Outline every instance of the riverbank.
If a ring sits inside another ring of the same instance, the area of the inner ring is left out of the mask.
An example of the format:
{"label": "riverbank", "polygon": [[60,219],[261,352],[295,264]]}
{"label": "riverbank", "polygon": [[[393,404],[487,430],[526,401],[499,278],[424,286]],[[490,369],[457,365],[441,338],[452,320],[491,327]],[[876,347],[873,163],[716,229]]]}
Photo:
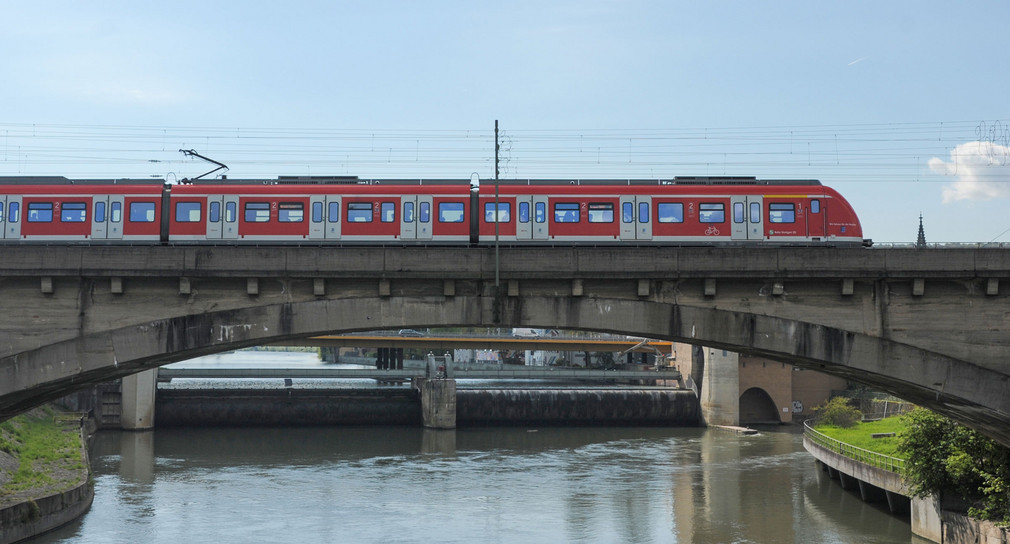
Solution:
{"label": "riverbank", "polygon": [[59,412],[44,406],[0,424],[0,544],[16,542],[44,533],[76,519],[90,507],[95,494],[90,474],[85,424],[81,416]]}

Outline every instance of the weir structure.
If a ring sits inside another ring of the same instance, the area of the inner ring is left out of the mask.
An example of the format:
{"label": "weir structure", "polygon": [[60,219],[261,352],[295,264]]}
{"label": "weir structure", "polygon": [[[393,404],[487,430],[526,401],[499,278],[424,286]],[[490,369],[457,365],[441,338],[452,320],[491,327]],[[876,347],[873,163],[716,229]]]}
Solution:
{"label": "weir structure", "polygon": [[691,343],[766,357],[858,381],[944,413],[1010,445],[1010,284],[1010,251],[999,247],[927,249],[583,247],[502,247],[500,253],[501,289],[495,289],[495,254],[487,249],[455,247],[49,246],[0,246],[0,418],[5,418],[72,390],[200,355],[296,338],[365,330],[455,326],[555,328],[600,331]]}

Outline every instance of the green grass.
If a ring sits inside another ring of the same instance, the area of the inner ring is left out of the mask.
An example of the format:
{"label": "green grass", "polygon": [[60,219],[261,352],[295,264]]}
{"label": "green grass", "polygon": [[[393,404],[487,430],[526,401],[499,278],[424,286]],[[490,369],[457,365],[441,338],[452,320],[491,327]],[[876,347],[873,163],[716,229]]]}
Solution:
{"label": "green grass", "polygon": [[871,438],[871,434],[882,433],[897,433],[905,428],[900,417],[890,417],[879,421],[859,423],[849,428],[843,428],[825,425],[815,427],[816,430],[832,438],[851,445],[888,456],[897,457],[897,437]]}
{"label": "green grass", "polygon": [[54,421],[54,411],[50,408],[44,408],[11,419],[0,424],[0,450],[11,454],[19,460],[19,468],[10,474],[11,478],[0,489],[0,499],[7,495],[28,489],[50,486],[56,484],[51,476],[54,469],[80,470],[84,468],[81,456],[79,432],[76,426]]}

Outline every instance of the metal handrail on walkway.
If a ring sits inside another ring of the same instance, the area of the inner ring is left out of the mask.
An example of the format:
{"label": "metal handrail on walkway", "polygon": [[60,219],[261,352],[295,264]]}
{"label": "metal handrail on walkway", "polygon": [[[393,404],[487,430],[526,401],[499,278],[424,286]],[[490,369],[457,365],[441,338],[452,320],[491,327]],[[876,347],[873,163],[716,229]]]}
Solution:
{"label": "metal handrail on walkway", "polygon": [[906,460],[889,456],[854,446],[830,437],[812,428],[811,421],[804,421],[804,435],[817,445],[830,451],[865,464],[898,474],[903,474]]}

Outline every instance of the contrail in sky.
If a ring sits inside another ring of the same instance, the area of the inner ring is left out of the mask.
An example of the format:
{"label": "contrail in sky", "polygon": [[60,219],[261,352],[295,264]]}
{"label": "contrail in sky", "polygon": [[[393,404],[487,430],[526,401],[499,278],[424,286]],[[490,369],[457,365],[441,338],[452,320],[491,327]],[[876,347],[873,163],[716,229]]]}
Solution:
{"label": "contrail in sky", "polygon": [[848,66],[852,66],[863,61],[869,57],[864,56],[864,57],[859,58],[848,63]]}

